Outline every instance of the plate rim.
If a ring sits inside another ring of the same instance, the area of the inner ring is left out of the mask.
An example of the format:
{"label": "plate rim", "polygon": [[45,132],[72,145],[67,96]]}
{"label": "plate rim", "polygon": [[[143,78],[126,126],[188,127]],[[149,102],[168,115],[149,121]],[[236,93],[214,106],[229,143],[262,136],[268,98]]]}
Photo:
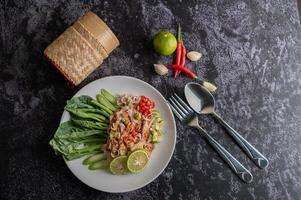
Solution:
{"label": "plate rim", "polygon": [[[93,186],[90,185],[79,178],[73,171],[69,166],[68,161],[63,158],[64,161],[68,168],[76,178],[86,185],[96,190],[104,192],[113,193],[123,193],[133,191],[144,187],[152,182],[161,175],[166,168],[170,162],[170,161],[173,156],[176,144],[177,135],[177,131],[175,118],[173,113],[164,96],[153,86],[145,81],[142,80],[134,77],[121,75],[111,75],[113,76],[108,76],[97,79],[92,81],[77,91],[71,98],[72,98],[78,95],[79,92],[91,84],[99,80],[102,80],[114,78],[120,78],[131,79],[139,82],[145,84],[154,90],[165,102],[169,111],[171,114],[172,119],[171,124],[172,122],[175,131],[174,132],[175,137],[174,138],[172,149],[171,153],[167,160],[167,161],[160,171],[157,175],[153,177],[145,183],[139,186],[131,188],[129,191],[128,189],[116,191],[112,190],[102,190]],[[64,110],[61,117],[60,122],[60,124],[63,123],[63,118],[68,113]]]}

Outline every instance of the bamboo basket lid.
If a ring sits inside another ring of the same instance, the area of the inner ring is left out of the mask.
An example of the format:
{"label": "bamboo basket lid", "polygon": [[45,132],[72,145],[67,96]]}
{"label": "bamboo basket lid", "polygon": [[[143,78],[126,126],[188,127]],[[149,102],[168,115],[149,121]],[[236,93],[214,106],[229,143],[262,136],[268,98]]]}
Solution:
{"label": "bamboo basket lid", "polygon": [[93,37],[101,43],[103,47],[104,47],[108,54],[119,45],[119,42],[117,38],[107,25],[98,16],[92,12],[87,12],[86,14],[79,18],[78,23],[79,23],[88,30],[89,30]]}
{"label": "bamboo basket lid", "polygon": [[58,69],[66,79],[70,81],[72,84],[77,85],[82,81],[100,65],[103,61],[119,44],[118,39],[110,29],[98,16],[91,12],[88,12],[72,25],[68,28],[54,41],[45,49],[44,54],[54,67]]}

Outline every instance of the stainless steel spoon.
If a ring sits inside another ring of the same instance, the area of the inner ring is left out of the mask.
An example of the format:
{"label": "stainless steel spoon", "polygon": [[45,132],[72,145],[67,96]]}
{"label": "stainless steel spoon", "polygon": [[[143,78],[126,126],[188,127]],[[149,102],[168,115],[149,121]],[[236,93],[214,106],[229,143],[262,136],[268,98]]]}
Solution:
{"label": "stainless steel spoon", "polygon": [[213,95],[205,88],[199,84],[195,83],[188,83],[185,87],[185,96],[187,101],[196,113],[201,114],[212,114],[224,127],[233,138],[243,150],[254,162],[258,167],[263,169],[267,167],[269,163],[267,159],[254,147],[247,141],[236,131],[221,118],[215,111],[215,101]]}

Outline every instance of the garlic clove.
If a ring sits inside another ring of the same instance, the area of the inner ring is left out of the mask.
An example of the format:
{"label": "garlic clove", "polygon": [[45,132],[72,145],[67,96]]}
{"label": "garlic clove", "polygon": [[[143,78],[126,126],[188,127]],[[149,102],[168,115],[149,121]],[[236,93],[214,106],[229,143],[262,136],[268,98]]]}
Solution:
{"label": "garlic clove", "polygon": [[215,92],[217,88],[216,86],[209,82],[205,81],[203,82],[203,86],[209,90],[211,92]]}
{"label": "garlic clove", "polygon": [[164,65],[160,64],[155,64],[153,65],[155,70],[157,74],[162,75],[166,75],[168,72],[168,67],[167,69]]}
{"label": "garlic clove", "polygon": [[191,51],[187,53],[187,58],[192,61],[198,61],[202,56],[203,55],[199,52],[193,51]]}

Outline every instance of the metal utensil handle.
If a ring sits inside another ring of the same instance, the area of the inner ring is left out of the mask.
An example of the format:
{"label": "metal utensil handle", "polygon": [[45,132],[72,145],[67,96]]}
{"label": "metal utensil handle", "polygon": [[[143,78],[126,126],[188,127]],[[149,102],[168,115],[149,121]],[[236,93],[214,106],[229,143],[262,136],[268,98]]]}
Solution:
{"label": "metal utensil handle", "polygon": [[212,113],[212,114],[225,128],[228,132],[234,139],[238,144],[244,151],[254,162],[259,168],[263,168],[262,169],[267,167],[269,163],[267,159],[254,147],[247,141],[237,132],[229,125],[215,112]]}
{"label": "metal utensil handle", "polygon": [[235,158],[223,147],[214,139],[203,129],[199,126],[195,127],[201,132],[212,146],[224,160],[236,174],[240,179],[247,183],[248,183],[252,182],[253,178],[252,174]]}

